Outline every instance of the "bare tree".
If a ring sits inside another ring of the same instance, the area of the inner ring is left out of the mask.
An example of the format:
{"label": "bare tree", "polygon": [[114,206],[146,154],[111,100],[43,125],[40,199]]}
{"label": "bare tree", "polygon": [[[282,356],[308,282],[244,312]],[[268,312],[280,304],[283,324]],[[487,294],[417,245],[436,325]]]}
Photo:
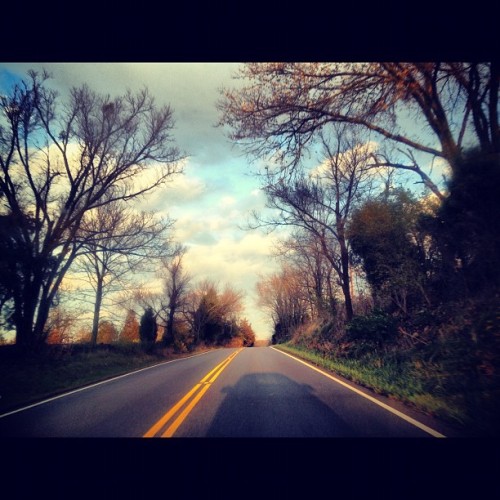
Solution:
{"label": "bare tree", "polygon": [[308,297],[304,292],[302,273],[284,264],[281,271],[262,278],[258,281],[256,287],[258,295],[258,304],[266,310],[267,310],[273,320],[275,332],[273,336],[274,341],[283,340],[289,338],[294,328],[303,323],[308,319],[309,305]]}
{"label": "bare tree", "polygon": [[131,290],[122,291],[118,300],[117,301],[122,309],[133,312],[137,317],[141,317],[145,310],[150,309],[152,310],[159,327],[164,327],[166,324],[166,302],[165,297],[160,289],[156,289],[152,290],[148,285],[150,284],[144,282],[135,285]]}
{"label": "bare tree", "polygon": [[175,340],[174,336],[175,325],[182,321],[187,321],[186,316],[190,307],[190,290],[191,276],[184,270],[183,259],[187,248],[177,244],[168,246],[168,251],[164,250],[157,262],[158,266],[156,272],[157,277],[161,278],[163,289],[153,289],[146,283],[139,284],[130,292],[122,292],[120,302],[122,307],[138,316],[149,307],[153,312],[159,328],[163,333],[162,342],[167,345]]}
{"label": "bare tree", "polygon": [[[249,83],[234,90],[224,90],[218,106],[222,113],[220,123],[231,128],[230,138],[244,145],[248,152],[259,157],[271,156],[279,160],[284,167],[294,167],[301,161],[304,151],[314,142],[318,132],[327,124],[336,123],[351,124],[393,145],[393,150],[399,156],[373,155],[374,165],[397,168],[415,172],[432,192],[442,199],[444,195],[416,159],[415,153],[423,154],[425,158],[442,158],[447,161],[453,171],[468,141],[477,141],[483,153],[500,154],[500,131],[498,119],[499,66],[497,62],[486,63],[395,63],[383,62],[379,63],[254,63],[245,65],[235,76]],[[411,119],[412,127],[404,126],[404,118]],[[410,162],[401,161],[404,156]]]}
{"label": "bare tree", "polygon": [[344,296],[347,321],[353,318],[353,310],[350,286],[350,266],[348,242],[346,232],[346,223],[353,208],[370,187],[372,168],[367,164],[371,153],[368,145],[358,144],[355,136],[349,135],[343,127],[334,127],[335,149],[330,145],[328,140],[323,138],[325,161],[317,168],[308,174],[301,172],[296,175],[294,179],[285,181],[280,172],[267,174],[268,182],[263,189],[267,197],[267,207],[273,210],[273,215],[265,217],[255,213],[256,226],[280,226],[285,225],[299,228],[311,234],[320,245],[323,253],[336,273]]}
{"label": "bare tree", "polygon": [[3,215],[11,219],[18,230],[9,242],[9,255],[19,255],[15,264],[15,278],[7,284],[14,305],[13,320],[16,330],[16,344],[28,347],[44,341],[49,310],[60,284],[75,258],[82,250],[84,242],[78,237],[84,216],[90,211],[119,200],[132,200],[162,185],[174,174],[181,171],[180,153],[172,144],[172,112],[169,106],[158,108],[146,89],[114,98],[97,94],[85,86],[71,90],[68,102],[61,103],[59,96],[47,86],[47,76],[30,72],[29,79],[15,86],[10,95],[0,100],[0,189]]}
{"label": "bare tree", "polygon": [[180,311],[184,310],[186,303],[186,295],[188,291],[191,279],[190,275],[184,270],[183,262],[183,258],[187,250],[185,247],[179,247],[172,258],[164,261],[165,283],[166,313],[166,325],[162,341],[166,344],[174,341],[174,326],[176,317]]}
{"label": "bare tree", "polygon": [[311,317],[320,317],[329,316],[336,311],[337,303],[337,282],[334,278],[335,272],[325,255],[319,240],[312,234],[303,230],[295,230],[290,237],[282,241],[276,251],[277,255],[284,261],[288,263],[302,275],[301,281],[310,304]]}
{"label": "bare tree", "polygon": [[114,201],[86,213],[81,225],[80,236],[83,242],[82,251],[82,258],[77,261],[79,267],[86,275],[94,291],[94,311],[91,344],[95,345],[97,341],[102,303],[106,293],[114,291],[125,284],[132,271],[137,272],[153,264],[153,260],[162,258],[168,251],[168,243],[166,230],[172,226],[172,222],[158,219],[153,212],[136,212],[118,201]]}

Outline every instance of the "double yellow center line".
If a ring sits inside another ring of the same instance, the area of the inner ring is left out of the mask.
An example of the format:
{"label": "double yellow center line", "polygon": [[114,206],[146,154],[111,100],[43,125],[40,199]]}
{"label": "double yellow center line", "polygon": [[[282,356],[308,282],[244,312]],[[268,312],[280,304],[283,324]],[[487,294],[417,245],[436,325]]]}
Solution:
{"label": "double yellow center line", "polygon": [[[243,348],[240,348],[225,359],[213,369],[199,382],[182,398],[164,415],[146,432],[143,437],[171,437],[217,378],[220,374]],[[176,417],[171,423],[169,422]]]}

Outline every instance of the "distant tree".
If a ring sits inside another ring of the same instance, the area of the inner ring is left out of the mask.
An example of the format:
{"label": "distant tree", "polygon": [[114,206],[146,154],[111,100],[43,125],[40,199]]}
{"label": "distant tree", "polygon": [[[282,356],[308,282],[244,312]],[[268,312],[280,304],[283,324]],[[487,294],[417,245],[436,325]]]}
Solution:
{"label": "distant tree", "polygon": [[183,258],[186,252],[185,248],[180,247],[172,259],[164,260],[165,284],[165,294],[166,324],[162,341],[166,345],[175,343],[175,324],[179,314],[186,304],[186,298],[191,278],[184,269],[183,264]]}
{"label": "distant tree", "polygon": [[99,323],[98,338],[99,343],[108,344],[115,343],[118,339],[118,332],[115,326],[111,321],[104,320]]}
{"label": "distant tree", "polygon": [[137,316],[141,316],[143,311],[149,308],[153,311],[157,321],[165,322],[166,320],[165,314],[166,302],[164,295],[160,289],[152,289],[149,282],[143,282],[135,285],[131,291],[123,291],[117,301],[126,310],[133,310]]}
{"label": "distant tree", "polygon": [[52,344],[58,344],[67,343],[72,340],[71,331],[76,321],[76,315],[63,307],[59,305],[58,306],[52,307],[49,316],[47,324],[48,335],[47,336],[47,343]]}
{"label": "distant tree", "polygon": [[210,283],[206,283],[205,290],[203,291],[196,309],[193,315],[194,319],[193,323],[196,339],[210,343],[215,342],[216,338],[221,335],[223,325],[221,316],[219,315],[218,306],[218,292],[214,284]]}
{"label": "distant tree", "polygon": [[310,317],[327,317],[336,313],[337,307],[338,282],[335,278],[336,274],[325,255],[320,241],[310,232],[298,230],[292,233],[290,237],[282,241],[277,248],[276,253],[284,263],[288,263],[302,275],[301,280],[310,303]]}
{"label": "distant tree", "polygon": [[13,303],[12,319],[16,329],[16,344],[29,348],[45,341],[47,319],[61,282],[86,241],[80,239],[82,221],[89,212],[112,202],[133,200],[161,185],[181,168],[179,151],[173,147],[170,133],[173,126],[171,109],[167,106],[158,108],[146,89],[114,98],[97,94],[85,86],[72,89],[66,104],[47,84],[47,76],[30,72],[27,80],[15,85],[10,94],[0,98],[0,196],[2,200],[0,215],[7,218],[17,229],[4,241],[7,259],[1,256],[2,268],[6,263],[14,272],[7,291]]}
{"label": "distant tree", "polygon": [[85,242],[82,248],[82,257],[75,262],[77,269],[83,271],[95,292],[93,324],[91,342],[94,346],[97,341],[97,334],[102,304],[105,294],[122,288],[133,271],[137,272],[147,266],[151,266],[154,259],[160,259],[168,250],[166,235],[166,230],[171,226],[171,222],[158,219],[153,212],[135,212],[124,204],[116,201],[99,207],[92,211],[87,213],[82,221],[80,233]]}
{"label": "distant tree", "polygon": [[238,316],[243,309],[242,300],[242,293],[228,285],[221,291],[218,285],[214,281],[206,280],[199,284],[197,288],[192,295],[190,300],[192,309],[190,316],[193,333],[197,342],[203,341],[209,344],[217,344],[226,339],[230,338],[237,333],[235,326]]}
{"label": "distant tree", "polygon": [[309,313],[309,301],[302,284],[302,273],[298,272],[289,266],[284,265],[281,271],[262,278],[257,282],[256,287],[258,295],[258,304],[267,310],[273,320],[274,328],[273,343],[279,343],[288,340],[292,335],[294,328],[304,323],[310,318]]}
{"label": "distant tree", "polygon": [[254,345],[256,338],[255,333],[251,325],[247,319],[243,318],[240,322],[238,326],[241,334],[243,338],[243,345],[246,347],[250,347]]}
{"label": "distant tree", "polygon": [[119,339],[123,342],[137,342],[140,340],[139,331],[139,324],[136,313],[132,310],[128,310],[124,325],[120,333]]}
{"label": "distant tree", "polygon": [[151,351],[153,348],[156,341],[158,328],[155,315],[152,308],[148,307],[145,311],[141,318],[139,331],[141,343],[145,351]]}
{"label": "distant tree", "polygon": [[86,326],[84,326],[79,328],[74,336],[74,341],[77,343],[86,344],[90,343],[91,337],[91,328]]}

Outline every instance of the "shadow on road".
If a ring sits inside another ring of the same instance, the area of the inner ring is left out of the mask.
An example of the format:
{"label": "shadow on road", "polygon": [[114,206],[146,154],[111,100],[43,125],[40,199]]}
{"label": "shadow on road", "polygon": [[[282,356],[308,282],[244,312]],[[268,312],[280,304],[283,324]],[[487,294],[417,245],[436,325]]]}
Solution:
{"label": "shadow on road", "polygon": [[221,391],[227,395],[218,410],[207,433],[207,437],[353,437],[357,433],[329,407],[314,395],[311,386],[304,384],[299,384],[280,373],[259,373],[242,376],[234,386],[225,386]]}

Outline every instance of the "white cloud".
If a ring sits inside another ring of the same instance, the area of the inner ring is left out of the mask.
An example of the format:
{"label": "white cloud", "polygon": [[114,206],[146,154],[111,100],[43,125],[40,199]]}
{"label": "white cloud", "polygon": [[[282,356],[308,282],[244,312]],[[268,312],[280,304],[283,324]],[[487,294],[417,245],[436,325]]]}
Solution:
{"label": "white cloud", "polygon": [[230,196],[223,196],[219,203],[219,207],[223,209],[225,209],[236,204],[237,200],[234,197]]}
{"label": "white cloud", "polygon": [[162,194],[165,198],[169,205],[178,205],[197,200],[207,191],[207,187],[206,182],[199,177],[185,173],[180,175],[176,175],[170,183],[165,188]]}
{"label": "white cloud", "polygon": [[[330,160],[326,157],[320,164],[313,168],[310,172],[310,177],[322,178],[329,175],[330,169]],[[374,152],[378,149],[379,145],[376,141],[369,141],[363,144],[358,144],[355,146],[354,151],[356,151],[361,155],[367,155]],[[353,149],[343,152],[338,155],[339,163],[340,165],[345,158],[349,159],[349,156]]]}

